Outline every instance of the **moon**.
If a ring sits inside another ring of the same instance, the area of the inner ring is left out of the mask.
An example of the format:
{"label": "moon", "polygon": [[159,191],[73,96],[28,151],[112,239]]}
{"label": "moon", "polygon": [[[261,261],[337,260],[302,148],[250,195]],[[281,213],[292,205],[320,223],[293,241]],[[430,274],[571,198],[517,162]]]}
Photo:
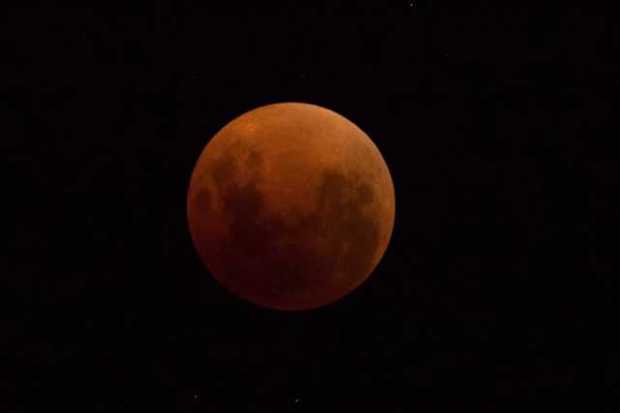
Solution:
{"label": "moon", "polygon": [[389,243],[395,220],[395,193],[389,170],[379,150],[367,135],[353,123],[334,111],[309,103],[287,102],[263,106],[242,114],[223,127],[206,145],[198,158],[192,173],[187,194],[187,216],[193,244],[202,262],[215,279],[228,291],[259,306],[280,310],[307,310],[333,303],[353,291],[367,279],[381,260]]}

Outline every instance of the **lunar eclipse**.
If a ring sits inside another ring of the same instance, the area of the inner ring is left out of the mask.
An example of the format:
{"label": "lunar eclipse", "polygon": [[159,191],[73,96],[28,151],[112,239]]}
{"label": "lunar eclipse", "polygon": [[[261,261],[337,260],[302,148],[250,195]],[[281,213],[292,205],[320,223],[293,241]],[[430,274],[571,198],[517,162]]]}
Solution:
{"label": "lunar eclipse", "polygon": [[395,219],[395,193],[389,170],[378,148],[362,130],[346,118],[326,108],[306,103],[278,103],[257,108],[239,116],[222,128],[207,144],[198,158],[192,173],[187,194],[187,217],[194,246],[202,262],[217,281],[235,295],[260,306],[282,310],[304,310],[320,307],[336,301],[353,291],[367,279],[379,263],[389,243]]}

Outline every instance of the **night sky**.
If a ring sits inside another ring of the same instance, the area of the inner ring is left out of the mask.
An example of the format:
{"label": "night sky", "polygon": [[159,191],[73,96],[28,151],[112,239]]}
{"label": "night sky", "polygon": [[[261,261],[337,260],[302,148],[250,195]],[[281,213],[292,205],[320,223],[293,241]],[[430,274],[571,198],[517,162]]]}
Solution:
{"label": "night sky", "polygon": [[[0,150],[3,156],[3,233],[9,237],[0,256],[0,289],[12,305],[0,325],[0,412],[34,411],[185,412],[361,412],[558,411],[570,407],[582,412],[617,411],[620,353],[608,339],[617,287],[617,249],[619,160],[612,141],[618,137],[620,117],[613,114],[620,87],[620,29],[611,13],[594,13],[583,6],[528,7],[520,2],[464,2],[456,7],[440,1],[393,1],[366,7],[363,2],[335,1],[277,9],[205,9],[182,2],[116,9],[13,9],[0,15]],[[392,240],[381,263],[365,284],[341,301],[311,312],[277,312],[236,299],[214,281],[193,249],[186,221],[186,190],[195,161],[210,138],[231,119],[258,106],[283,101],[301,101],[325,106],[351,119],[373,139],[389,166],[396,190],[396,220]]]}

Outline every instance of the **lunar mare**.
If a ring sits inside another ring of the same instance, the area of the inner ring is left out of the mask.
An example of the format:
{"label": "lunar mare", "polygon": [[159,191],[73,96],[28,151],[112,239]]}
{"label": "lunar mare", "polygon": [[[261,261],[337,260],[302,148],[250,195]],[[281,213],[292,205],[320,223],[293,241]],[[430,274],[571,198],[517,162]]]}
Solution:
{"label": "lunar mare", "polygon": [[395,205],[393,184],[387,167],[379,151],[367,135],[351,122],[337,113],[315,105],[300,103],[281,103],[261,107],[240,116],[221,129],[206,146],[197,161],[189,185],[187,203],[187,214],[193,243],[202,261],[219,283],[236,295],[259,305],[282,310],[299,310],[315,308],[335,301],[354,290],[369,276],[381,259],[389,242],[394,222]]}

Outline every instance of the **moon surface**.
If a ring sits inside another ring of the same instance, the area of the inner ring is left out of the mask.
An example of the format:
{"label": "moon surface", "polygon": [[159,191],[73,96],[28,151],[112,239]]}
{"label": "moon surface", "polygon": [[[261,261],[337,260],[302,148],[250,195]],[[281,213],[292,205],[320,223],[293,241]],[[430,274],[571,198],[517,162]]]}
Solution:
{"label": "moon surface", "polygon": [[235,295],[260,306],[282,310],[306,310],[332,303],[351,292],[366,280],[379,263],[389,243],[395,219],[395,197],[393,183],[387,166],[377,147],[363,131],[346,118],[328,109],[310,104],[293,102],[266,105],[245,113],[224,126],[205,146],[193,170],[187,195],[187,214],[192,241],[203,263],[218,282]]}

